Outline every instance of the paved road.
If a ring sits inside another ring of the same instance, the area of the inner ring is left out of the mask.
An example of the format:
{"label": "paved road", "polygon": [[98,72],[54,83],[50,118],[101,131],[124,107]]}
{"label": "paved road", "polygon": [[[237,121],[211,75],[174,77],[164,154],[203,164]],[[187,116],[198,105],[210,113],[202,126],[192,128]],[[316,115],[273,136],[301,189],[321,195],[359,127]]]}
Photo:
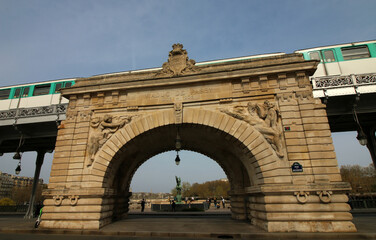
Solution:
{"label": "paved road", "polygon": [[130,215],[128,219],[121,220],[109,225],[105,226],[101,230],[88,232],[82,231],[64,231],[57,232],[40,229],[32,229],[35,219],[25,220],[20,216],[0,216],[0,240],[7,240],[26,239],[31,240],[36,239],[41,240],[46,239],[50,240],[71,239],[76,239],[80,240],[88,239],[92,240],[113,239],[204,239],[212,238],[219,239],[231,238],[254,239],[312,239],[316,240],[321,239],[366,239],[376,239],[376,213],[363,214],[361,213],[354,213],[354,222],[358,229],[358,233],[333,233],[329,234],[321,233],[268,233],[245,222],[232,220],[228,215],[205,215],[201,216],[177,215]]}

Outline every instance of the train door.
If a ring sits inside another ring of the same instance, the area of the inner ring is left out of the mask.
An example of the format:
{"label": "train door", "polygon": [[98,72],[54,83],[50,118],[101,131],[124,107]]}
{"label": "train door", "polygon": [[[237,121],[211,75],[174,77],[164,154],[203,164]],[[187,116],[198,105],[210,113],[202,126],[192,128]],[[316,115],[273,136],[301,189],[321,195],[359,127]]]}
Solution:
{"label": "train door", "polygon": [[14,95],[11,97],[10,109],[19,108],[25,106],[23,105],[27,105],[27,98],[25,97],[28,97],[30,91],[30,87],[28,86],[26,87],[20,87],[14,88],[12,93],[10,94]]}
{"label": "train door", "polygon": [[318,50],[309,52],[308,54],[311,60],[320,60],[321,63],[319,65],[317,70],[314,75],[316,77],[322,76],[337,75],[341,75],[341,71],[337,56],[336,55],[334,49],[326,49],[322,50]]}

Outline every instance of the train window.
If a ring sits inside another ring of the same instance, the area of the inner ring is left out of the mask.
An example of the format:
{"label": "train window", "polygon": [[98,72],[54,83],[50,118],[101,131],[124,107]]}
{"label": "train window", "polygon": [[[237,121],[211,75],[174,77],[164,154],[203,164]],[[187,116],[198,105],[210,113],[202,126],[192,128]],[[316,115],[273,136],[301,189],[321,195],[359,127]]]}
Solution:
{"label": "train window", "polygon": [[310,52],[309,55],[310,59],[313,60],[320,60],[319,52],[315,51],[316,52]]}
{"label": "train window", "polygon": [[13,98],[14,97],[15,98],[19,98],[21,93],[22,88],[17,88],[15,91]]}
{"label": "train window", "polygon": [[10,91],[12,90],[8,89],[3,89],[5,90],[0,90],[0,100],[8,99],[10,94]]}
{"label": "train window", "polygon": [[65,85],[66,89],[67,88],[72,86],[72,82],[66,82]]}
{"label": "train window", "polygon": [[39,85],[35,86],[33,96],[36,96],[49,94],[50,88],[50,84],[42,84],[44,85]]}
{"label": "train window", "polygon": [[367,46],[363,45],[365,46],[361,46],[349,47],[341,48],[341,50],[344,60],[348,60],[365,58],[369,58],[370,56],[370,54]]}
{"label": "train window", "polygon": [[57,83],[55,86],[55,93],[59,93],[57,92],[63,87],[63,83]]}
{"label": "train window", "polygon": [[27,87],[23,89],[22,97],[23,95],[23,97],[27,97],[29,93],[29,89],[31,88]]}
{"label": "train window", "polygon": [[335,60],[334,54],[332,50],[324,50],[323,53],[324,58],[325,62],[334,62]]}

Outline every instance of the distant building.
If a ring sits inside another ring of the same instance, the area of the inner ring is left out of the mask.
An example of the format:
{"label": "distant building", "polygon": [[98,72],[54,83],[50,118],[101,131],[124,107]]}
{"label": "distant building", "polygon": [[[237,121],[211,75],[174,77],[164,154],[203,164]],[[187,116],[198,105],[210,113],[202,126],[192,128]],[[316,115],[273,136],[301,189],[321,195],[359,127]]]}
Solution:
{"label": "distant building", "polygon": [[[12,175],[12,176],[14,182],[13,186],[17,188],[27,187],[32,186],[33,182],[33,178],[31,177],[16,176]],[[39,184],[42,185],[43,183],[43,179],[39,179]]]}
{"label": "distant building", "polygon": [[226,178],[221,178],[220,181],[224,182],[228,182],[230,181]]}
{"label": "distant building", "polygon": [[11,198],[12,194],[12,191],[14,182],[11,174],[4,173],[0,171],[0,199],[3,198]]}
{"label": "distant building", "polygon": [[[12,197],[13,188],[20,188],[31,187],[33,183],[33,178],[31,177],[16,176],[6,173],[4,173],[0,171],[0,199],[5,197],[10,198]],[[39,183],[42,187],[43,183],[43,179],[39,179]]]}

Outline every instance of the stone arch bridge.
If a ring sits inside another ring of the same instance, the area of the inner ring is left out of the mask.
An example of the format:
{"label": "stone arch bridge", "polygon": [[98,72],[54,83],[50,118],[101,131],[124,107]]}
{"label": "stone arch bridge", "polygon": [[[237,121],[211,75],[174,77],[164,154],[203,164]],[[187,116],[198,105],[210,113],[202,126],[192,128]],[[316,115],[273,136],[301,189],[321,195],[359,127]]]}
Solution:
{"label": "stone arch bridge", "polygon": [[66,121],[62,122],[59,128],[49,186],[44,193],[46,198],[41,228],[97,229],[127,215],[130,183],[135,172],[142,163],[158,153],[175,149],[175,140],[178,132],[181,140],[182,149],[195,151],[207,155],[218,163],[226,173],[230,182],[231,209],[233,218],[245,220],[270,232],[300,231],[305,232],[347,232],[356,231],[345,193],[350,185],[342,182],[333,146],[325,108],[321,101],[312,97],[312,88],[308,77],[315,71],[318,61],[305,61],[300,54],[288,54],[249,59],[237,59],[196,64],[194,60],[189,59],[181,44],[174,44],[167,62],[160,68],[102,75],[79,79],[74,87],[63,90],[62,94],[69,99]]}

